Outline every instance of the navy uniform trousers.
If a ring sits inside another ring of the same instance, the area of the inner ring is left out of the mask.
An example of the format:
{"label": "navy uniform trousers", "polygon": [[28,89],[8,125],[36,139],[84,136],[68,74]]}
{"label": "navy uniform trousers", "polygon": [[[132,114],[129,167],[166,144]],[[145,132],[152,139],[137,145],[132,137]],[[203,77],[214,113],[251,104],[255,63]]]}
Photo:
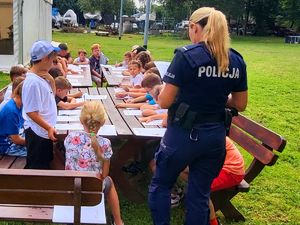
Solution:
{"label": "navy uniform trousers", "polygon": [[189,165],[188,191],[186,197],[186,212],[185,225],[209,225],[209,209],[208,204],[210,193],[210,187],[214,178],[217,177],[223,165],[225,157],[225,131],[224,122],[219,123],[201,124],[197,125],[191,130],[187,130],[176,125],[169,125],[165,134],[161,142],[160,147],[155,156],[156,162],[156,170],[153,176],[149,189],[148,202],[151,212],[151,214],[154,225],[170,225],[170,192],[177,179],[178,175]]}

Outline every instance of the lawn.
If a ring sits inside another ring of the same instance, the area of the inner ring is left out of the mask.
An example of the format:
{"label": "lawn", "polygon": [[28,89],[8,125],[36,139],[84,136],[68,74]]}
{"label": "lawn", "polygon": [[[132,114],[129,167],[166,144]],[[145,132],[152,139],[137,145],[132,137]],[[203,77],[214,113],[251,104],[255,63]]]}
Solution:
{"label": "lawn", "polygon": [[[273,38],[241,37],[232,39],[232,46],[242,54],[247,64],[248,72],[249,102],[245,114],[256,121],[284,136],[287,140],[287,145],[276,164],[269,168],[265,168],[252,184],[249,193],[240,193],[234,199],[234,203],[246,218],[246,223],[231,223],[235,225],[242,224],[256,225],[265,224],[299,224],[300,218],[300,143],[299,139],[300,133],[300,68],[299,63],[300,45],[285,44],[283,38]],[[73,34],[53,33],[53,40],[60,42],[67,42],[74,57],[79,48],[84,48],[90,52],[90,45],[94,43],[101,43],[103,52],[108,56],[112,64],[122,59],[122,54],[135,44],[143,44],[143,37],[136,35],[125,35],[120,42],[117,37],[101,37],[90,34]],[[170,36],[150,36],[148,46],[155,60],[171,60],[175,48],[190,43],[186,40]],[[151,224],[150,215],[146,204],[134,204],[121,197],[121,209],[126,224],[133,225],[145,225]],[[183,224],[184,206],[172,210],[172,224]],[[7,76],[0,74],[0,88],[8,82]],[[247,162],[249,160],[245,154]]]}

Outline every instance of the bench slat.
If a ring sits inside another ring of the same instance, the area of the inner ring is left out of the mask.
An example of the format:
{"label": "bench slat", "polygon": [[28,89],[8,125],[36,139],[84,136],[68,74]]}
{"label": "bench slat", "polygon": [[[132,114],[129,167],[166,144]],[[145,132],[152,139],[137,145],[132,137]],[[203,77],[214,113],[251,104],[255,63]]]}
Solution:
{"label": "bench slat", "polygon": [[239,129],[237,127],[233,126],[232,126],[230,130],[230,135],[229,135],[232,140],[236,142],[243,148],[256,158],[261,162],[266,165],[271,164],[274,159],[275,154],[273,152],[254,141],[254,140]]}
{"label": "bench slat", "polygon": [[74,177],[82,177],[82,191],[97,191],[101,192],[102,190],[101,180],[97,176],[96,172],[85,172],[58,170],[40,170],[18,169],[1,169],[0,172],[1,189],[10,189],[21,188],[15,184],[17,183],[22,184],[22,189],[35,190],[40,190],[46,186],[48,190],[58,190],[73,191],[74,187]]}
{"label": "bench slat", "polygon": [[24,169],[24,168],[26,164],[26,157],[18,157],[13,163],[10,168],[13,169]]}
{"label": "bench slat", "polygon": [[12,206],[2,206],[1,204],[0,209],[0,216],[1,220],[9,220],[30,221],[51,222],[52,222],[53,212],[53,207],[32,207]]}
{"label": "bench slat", "polygon": [[15,156],[7,156],[5,155],[0,161],[0,168],[8,169],[12,165],[16,158]]}
{"label": "bench slat", "polygon": [[[44,205],[74,205],[74,191],[61,191],[43,190],[39,190],[13,189],[15,190],[9,189],[0,189],[0,204],[21,204]],[[93,206],[99,204],[101,201],[101,192],[81,192],[81,204],[87,206]]]}
{"label": "bench slat", "polygon": [[263,143],[267,145],[273,149],[278,151],[281,152],[284,148],[286,144],[286,140],[282,137],[274,132],[265,127],[250,119],[240,114],[239,115],[239,116],[233,118],[233,124],[234,124],[245,131],[250,134]]}

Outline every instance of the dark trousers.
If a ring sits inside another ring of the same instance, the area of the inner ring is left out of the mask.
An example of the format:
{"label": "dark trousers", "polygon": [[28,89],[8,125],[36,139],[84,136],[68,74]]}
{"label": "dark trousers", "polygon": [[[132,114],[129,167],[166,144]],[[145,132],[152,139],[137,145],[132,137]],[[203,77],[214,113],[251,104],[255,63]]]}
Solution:
{"label": "dark trousers", "polygon": [[52,140],[43,138],[39,136],[30,128],[29,128],[25,130],[25,138],[27,150],[27,154],[26,163],[25,169],[50,169],[50,163],[53,159],[53,144]]}
{"label": "dark trousers", "polygon": [[175,183],[178,176],[188,165],[189,169],[188,189],[186,197],[186,212],[185,225],[209,225],[209,209],[208,205],[210,193],[210,187],[213,180],[219,173],[223,165],[225,157],[225,130],[224,123],[214,123],[212,124],[203,124],[198,126],[190,131],[174,125],[174,126],[169,125],[164,137],[161,142],[160,147],[155,156],[156,162],[156,170],[153,176],[149,189],[148,201],[154,225],[170,225],[170,193],[172,188]]}

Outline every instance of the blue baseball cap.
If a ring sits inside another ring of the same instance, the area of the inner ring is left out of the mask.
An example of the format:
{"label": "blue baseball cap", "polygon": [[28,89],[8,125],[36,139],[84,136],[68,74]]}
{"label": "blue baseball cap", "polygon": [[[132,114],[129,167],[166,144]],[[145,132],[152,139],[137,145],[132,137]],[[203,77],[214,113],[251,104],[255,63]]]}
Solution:
{"label": "blue baseball cap", "polygon": [[42,59],[47,56],[52,52],[57,52],[61,51],[61,49],[57,47],[52,46],[50,42],[42,40],[38,41],[35,41],[37,42],[33,43],[30,53],[31,59],[32,62],[37,61]]}

